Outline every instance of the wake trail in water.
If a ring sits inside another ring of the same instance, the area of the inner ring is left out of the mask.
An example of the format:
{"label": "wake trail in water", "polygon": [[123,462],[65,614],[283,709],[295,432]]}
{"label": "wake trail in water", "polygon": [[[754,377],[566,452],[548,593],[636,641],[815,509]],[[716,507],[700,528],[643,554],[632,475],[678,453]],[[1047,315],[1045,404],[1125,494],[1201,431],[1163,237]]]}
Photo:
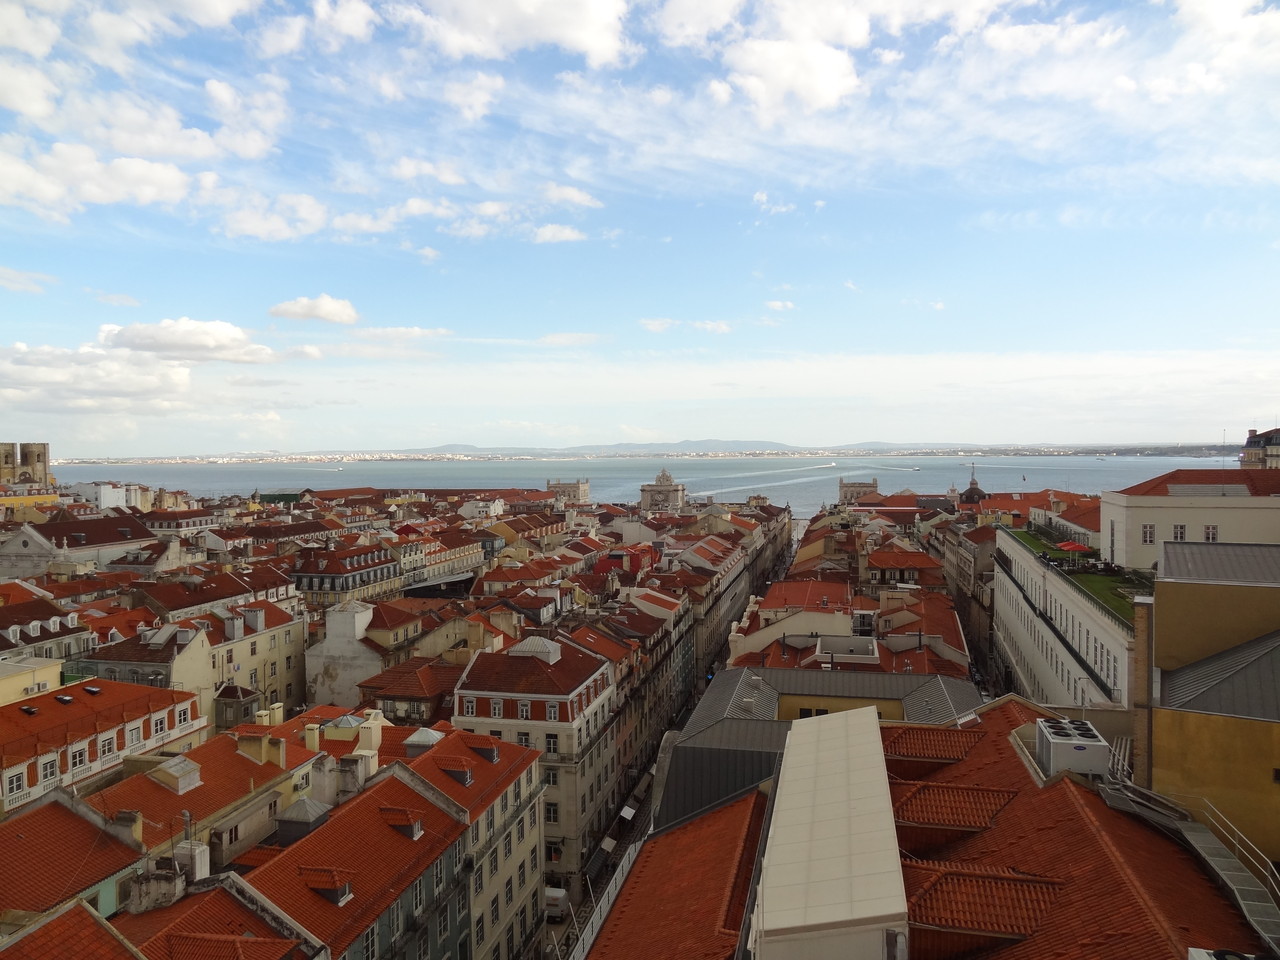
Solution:
{"label": "wake trail in water", "polygon": [[[824,464],[774,470],[770,470],[736,473],[720,475],[705,476],[694,478],[700,482],[705,482],[711,479],[735,479],[756,476],[761,476],[837,468],[834,462]],[[676,478],[678,482],[687,482],[690,478]]]}
{"label": "wake trail in water", "polygon": [[754,484],[694,492],[689,493],[689,497],[702,497],[749,490],[765,490],[775,487],[811,483],[811,479],[807,477],[801,477],[769,483]]}

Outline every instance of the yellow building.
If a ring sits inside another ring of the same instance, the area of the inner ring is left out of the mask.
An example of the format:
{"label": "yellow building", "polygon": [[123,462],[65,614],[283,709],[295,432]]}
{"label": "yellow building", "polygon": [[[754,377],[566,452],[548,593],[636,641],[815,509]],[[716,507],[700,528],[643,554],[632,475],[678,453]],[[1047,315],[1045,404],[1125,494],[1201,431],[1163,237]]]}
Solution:
{"label": "yellow building", "polygon": [[38,693],[55,690],[61,686],[61,668],[63,663],[61,659],[40,657],[20,650],[0,651],[0,705],[12,704]]}

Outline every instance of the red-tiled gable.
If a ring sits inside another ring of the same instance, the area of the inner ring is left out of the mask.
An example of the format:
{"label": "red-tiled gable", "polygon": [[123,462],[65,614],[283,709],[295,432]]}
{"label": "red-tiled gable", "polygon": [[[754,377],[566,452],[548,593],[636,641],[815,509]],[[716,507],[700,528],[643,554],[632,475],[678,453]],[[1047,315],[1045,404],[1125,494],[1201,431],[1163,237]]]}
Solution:
{"label": "red-tiled gable", "polygon": [[37,912],[48,910],[138,861],[142,855],[86,819],[59,803],[51,802],[11,817],[0,824],[0,910],[21,910]]}
{"label": "red-tiled gable", "polygon": [[31,585],[19,580],[0,582],[0,606],[6,606],[25,602],[41,598],[44,595]]}
{"label": "red-tiled gable", "polygon": [[996,814],[1016,796],[1016,791],[959,784],[947,784],[899,780],[890,784],[896,820],[902,823],[975,829],[990,826]]}
{"label": "red-tiled gable", "polygon": [[550,641],[559,647],[560,656],[556,663],[551,664],[536,656],[510,656],[507,652],[495,653],[482,651],[473,658],[457,688],[458,692],[533,694],[564,696],[576,691],[599,671],[603,662],[601,658],[570,645]]}
{"label": "red-tiled gable", "polygon": [[[131,720],[177,705],[190,705],[193,718],[197,713],[196,694],[102,679],[96,679],[85,683],[77,683],[0,707],[0,752],[5,767],[33,759],[42,753],[78,742]],[[70,702],[60,702],[57,697],[71,697]],[[99,691],[95,696],[87,691],[90,687]],[[35,713],[25,712],[22,707],[34,708]]]}
{"label": "red-tiled gable", "polygon": [[74,549],[81,547],[106,546],[136,541],[143,542],[155,540],[155,535],[137,519],[131,516],[91,519],[81,519],[63,522],[51,521],[41,524],[38,531],[41,536],[60,547],[65,540],[67,548]]}
{"label": "red-tiled gable", "polygon": [[109,819],[122,810],[138,810],[143,815],[143,841],[150,850],[184,831],[184,813],[190,813],[193,822],[200,822],[222,810],[290,770],[295,770],[318,755],[297,744],[286,743],[285,769],[273,762],[260,763],[239,751],[236,737],[224,733],[188,751],[183,756],[200,767],[200,784],[179,794],[158,782],[146,773],[138,773],[86,798],[87,802]]}
{"label": "red-tiled gable", "polygon": [[[468,810],[470,823],[474,821],[497,801],[498,797],[536,761],[540,754],[538,750],[487,736],[466,733],[441,722],[431,728],[446,735],[426,752],[408,762],[410,767],[442,792]],[[461,768],[470,770],[471,782],[465,785],[449,772]],[[496,754],[496,760],[488,759]]]}
{"label": "red-tiled gable", "polygon": [[867,563],[870,568],[881,569],[912,569],[919,570],[940,569],[943,564],[940,560],[927,553],[920,551],[909,551],[898,549],[883,549],[874,551],[868,555]]}
{"label": "red-tiled gable", "polygon": [[962,534],[965,539],[973,543],[978,544],[988,542],[993,542],[997,536],[997,530],[995,525],[989,524],[984,524]]}
{"label": "red-tiled gable", "polygon": [[573,631],[570,635],[571,642],[615,663],[627,659],[639,645],[635,640],[616,638],[585,625]]}
{"label": "red-tiled gable", "polygon": [[[129,941],[140,948],[149,960],[216,960],[223,957],[247,960],[276,960],[289,956],[299,941],[281,939],[281,934],[257,913],[220,886],[212,890],[187,896],[172,905],[137,914],[123,912],[112,918],[112,925]],[[257,946],[267,946],[264,952],[256,952]],[[229,952],[239,944],[241,952]]]}
{"label": "red-tiled gable", "polygon": [[55,957],[79,960],[144,960],[143,956],[116,934],[106,922],[82,903],[77,902],[52,916],[20,930],[0,948],[0,960],[48,960]]}
{"label": "red-tiled gable", "polygon": [[[1011,732],[1041,712],[1015,697],[1007,697],[980,710],[981,727],[938,734],[986,734],[973,742],[964,757],[920,778],[931,783],[1013,791],[1017,794],[998,812],[989,827],[919,855],[946,862],[937,866],[943,876],[958,871],[1001,871],[1060,883],[1052,903],[1036,922],[1025,889],[1014,890],[991,882],[947,884],[946,896],[927,904],[921,897],[911,923],[927,925],[941,917],[964,918],[967,931],[997,931],[1024,938],[988,949],[982,956],[1010,960],[1036,960],[1048,956],[1067,958],[1185,958],[1189,947],[1237,949],[1250,954],[1262,948],[1259,939],[1187,851],[1137,818],[1110,808],[1089,788],[1066,776],[1041,787],[1033,778],[1010,739]],[[1031,929],[1002,927],[1020,916]],[[892,726],[882,734],[889,754]],[[956,956],[953,949],[928,956]]]}
{"label": "red-tiled gable", "polygon": [[[766,802],[762,794],[756,792],[666,832],[653,836],[643,847],[588,956],[592,960],[726,960],[734,955],[752,876]],[[656,923],[661,923],[661,936],[655,936]]]}
{"label": "red-tiled gable", "polygon": [[985,731],[968,729],[963,730],[923,726],[882,726],[881,734],[885,757],[953,763],[963,759],[986,735]]}
{"label": "red-tiled gable", "polygon": [[413,657],[357,684],[362,696],[371,699],[402,700],[427,699],[448,693],[452,693],[464,669],[463,665],[449,663],[439,658]]}
{"label": "red-tiled gable", "polygon": [[1063,521],[1094,532],[1101,532],[1101,505],[1100,500],[1093,500],[1086,503],[1082,503],[1071,506],[1063,510],[1059,517]]}
{"label": "red-tiled gable", "polygon": [[[1003,939],[1028,937],[1034,933],[1052,907],[1063,885],[1062,881],[1028,876],[1011,870],[975,868],[957,864],[928,861],[903,862],[903,878],[908,900],[908,912],[913,927],[926,927],[922,933],[936,931],[959,931],[993,934]],[[933,952],[917,941],[917,931],[912,929],[912,958]]]}
{"label": "red-tiled gable", "polygon": [[369,626],[369,629],[381,630],[395,630],[411,626],[420,620],[420,616],[389,603],[375,603]]}
{"label": "red-tiled gable", "polygon": [[925,591],[914,591],[908,599],[898,603],[882,598],[881,615],[892,617],[897,625],[887,630],[882,627],[880,635],[911,635],[919,633],[940,637],[944,643],[956,650],[967,653],[967,649],[955,611],[953,599],[943,594]]}
{"label": "red-tiled gable", "polygon": [[1121,494],[1129,496],[1171,496],[1170,486],[1196,486],[1201,487],[1225,485],[1246,488],[1250,496],[1265,497],[1280,495],[1280,472],[1268,470],[1216,469],[1185,469],[1173,471],[1117,491]]}
{"label": "red-tiled gable", "polygon": [[854,588],[846,582],[825,584],[813,581],[797,581],[786,580],[773,582],[758,606],[763,610],[780,609],[801,609],[814,610],[832,606],[848,607],[854,597]]}
{"label": "red-tiled gable", "polygon": [[[465,825],[452,819],[399,779],[391,775],[334,810],[326,824],[291,846],[269,863],[248,873],[245,879],[304,928],[329,945],[332,955],[337,957],[420,875],[466,830]],[[387,823],[378,812],[383,806],[423,810],[422,833],[417,839]],[[320,874],[339,875],[338,879],[350,884],[351,899],[341,907],[318,891],[328,882]]]}

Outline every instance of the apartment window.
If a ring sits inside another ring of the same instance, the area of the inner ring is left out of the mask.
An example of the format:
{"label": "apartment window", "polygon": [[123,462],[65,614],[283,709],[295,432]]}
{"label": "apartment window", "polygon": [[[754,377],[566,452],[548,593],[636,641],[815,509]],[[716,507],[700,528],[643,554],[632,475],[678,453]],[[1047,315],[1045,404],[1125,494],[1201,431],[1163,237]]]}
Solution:
{"label": "apartment window", "polygon": [[227,844],[234,844],[238,842],[239,838],[239,828],[237,824],[225,830],[225,839]]}
{"label": "apartment window", "polygon": [[286,698],[292,698],[293,694],[293,684],[290,682],[286,684],[285,692]]}
{"label": "apartment window", "polygon": [[508,925],[505,936],[507,955],[509,958],[515,956],[515,951],[513,927]]}
{"label": "apartment window", "polygon": [[132,747],[141,744],[142,740],[141,726],[127,728],[126,735],[126,740],[127,746]]}
{"label": "apartment window", "polygon": [[439,912],[437,922],[437,939],[442,942],[448,937],[449,929],[449,912],[448,912],[447,904],[442,906]]}
{"label": "apartment window", "polygon": [[478,820],[473,822],[471,828],[471,843],[474,845],[479,843],[480,839],[480,825]]}
{"label": "apartment window", "polygon": [[491,805],[486,812],[486,835],[489,835],[493,833],[495,828],[495,811]]}
{"label": "apartment window", "polygon": [[251,640],[249,647],[249,652],[251,656],[256,656],[258,651],[258,644],[256,640]]}
{"label": "apartment window", "polygon": [[558,711],[559,705],[555,702],[548,702],[546,705],[546,719],[550,722],[558,722]]}
{"label": "apartment window", "polygon": [[530,807],[529,812],[529,825],[531,831],[536,827],[536,805]]}
{"label": "apartment window", "polygon": [[285,662],[286,670],[292,670],[293,664],[293,659],[292,655],[287,655]]}
{"label": "apartment window", "polygon": [[444,882],[444,865],[443,858],[438,858],[434,864],[433,877],[434,886],[437,890],[443,886]]}
{"label": "apartment window", "polygon": [[182,707],[177,709],[176,716],[177,724],[180,726],[187,724],[190,720],[190,709],[186,707]]}
{"label": "apartment window", "polygon": [[464,697],[462,703],[462,714],[469,717],[476,715],[476,703],[475,698],[468,697]]}
{"label": "apartment window", "polygon": [[525,826],[523,818],[522,818],[517,821],[516,828],[517,842],[523,843],[525,836]]}
{"label": "apartment window", "polygon": [[512,789],[513,801],[517,805],[519,805],[521,801],[521,783],[518,777],[513,783]]}
{"label": "apartment window", "polygon": [[509,906],[513,901],[513,881],[509,876],[504,883],[504,903]]}
{"label": "apartment window", "polygon": [[546,734],[545,739],[546,744],[545,753],[555,755],[559,753],[558,742],[558,734]]}
{"label": "apartment window", "polygon": [[495,926],[499,923],[500,909],[498,896],[496,894],[491,898],[490,905],[490,910],[489,912],[490,920]]}
{"label": "apartment window", "polygon": [[1218,541],[1218,525],[1204,525],[1204,542],[1210,543],[1214,543]]}
{"label": "apartment window", "polygon": [[376,922],[365,931],[362,937],[361,950],[363,960],[375,960],[377,947],[377,927]]}
{"label": "apartment window", "polygon": [[70,756],[70,769],[75,770],[80,769],[87,765],[87,748],[81,748],[71,751]]}
{"label": "apartment window", "polygon": [[455,900],[455,914],[460,922],[465,915],[467,906],[467,902],[465,888],[459,890]]}
{"label": "apartment window", "polygon": [[277,662],[272,660],[269,664],[269,676],[274,678],[277,674]]}
{"label": "apartment window", "polygon": [[226,653],[226,663],[230,664],[234,663],[234,648],[229,648]]}
{"label": "apartment window", "polygon": [[41,769],[41,776],[42,782],[56,778],[58,774],[58,764],[56,759],[50,759],[42,762]]}
{"label": "apartment window", "polygon": [[1155,544],[1155,524],[1151,523],[1145,523],[1141,525],[1141,542],[1145,545]]}
{"label": "apartment window", "polygon": [[255,668],[249,672],[249,687],[252,689],[256,689],[258,685],[258,670]]}
{"label": "apartment window", "polygon": [[491,850],[488,857],[489,869],[491,874],[496,875],[498,872],[499,861],[497,847]]}
{"label": "apartment window", "polygon": [[21,792],[25,789],[24,776],[22,772],[11,774],[6,778],[6,791],[8,795],[13,795]]}
{"label": "apartment window", "polygon": [[525,780],[526,786],[532,787],[534,778],[534,771],[532,766],[526,769]]}
{"label": "apartment window", "polygon": [[516,739],[517,744],[522,747],[531,747],[531,738],[529,732],[525,731],[517,731]]}
{"label": "apartment window", "polygon": [[524,700],[518,702],[518,719],[527,720],[531,718],[531,706],[530,701]]}
{"label": "apartment window", "polygon": [[475,894],[478,895],[482,892],[484,881],[484,866],[482,861],[476,864],[473,887]]}
{"label": "apartment window", "polygon": [[532,874],[536,875],[538,868],[538,861],[536,847],[530,851],[529,860],[529,869]]}
{"label": "apartment window", "polygon": [[1172,539],[1176,542],[1184,542],[1186,539],[1186,524],[1174,524],[1172,528]]}
{"label": "apartment window", "polygon": [[503,715],[503,701],[499,699],[490,699],[490,716],[496,718],[501,718]]}
{"label": "apartment window", "polygon": [[523,888],[526,883],[526,868],[525,864],[522,860],[518,866],[517,878],[520,888]]}
{"label": "apartment window", "polygon": [[500,801],[500,805],[501,813],[505,816],[508,811],[509,805],[508,793],[505,791],[501,794]]}
{"label": "apartment window", "polygon": [[509,830],[504,837],[503,842],[503,856],[504,860],[510,858],[512,851],[512,835]]}
{"label": "apartment window", "polygon": [[558,786],[558,771],[554,769],[548,769],[546,773],[546,778],[548,786],[551,787]]}
{"label": "apartment window", "polygon": [[545,804],[545,814],[544,821],[549,824],[554,824],[559,822],[558,809],[558,803],[547,801]]}
{"label": "apartment window", "polygon": [[403,917],[399,903],[394,903],[392,907],[389,919],[390,936],[393,941],[400,936],[402,929]]}

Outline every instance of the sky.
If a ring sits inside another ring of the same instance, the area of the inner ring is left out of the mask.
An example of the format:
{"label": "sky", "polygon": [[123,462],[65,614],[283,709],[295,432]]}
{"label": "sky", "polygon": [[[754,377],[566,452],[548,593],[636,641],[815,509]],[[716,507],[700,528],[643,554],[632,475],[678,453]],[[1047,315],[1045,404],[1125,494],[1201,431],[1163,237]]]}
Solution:
{"label": "sky", "polygon": [[914,0],[0,0],[0,441],[49,441],[54,458],[416,448],[451,443],[546,446],[720,438],[819,446],[875,440],[1008,443],[1238,440],[1280,418],[1280,9],[1270,0],[1166,0],[1146,3]]}

